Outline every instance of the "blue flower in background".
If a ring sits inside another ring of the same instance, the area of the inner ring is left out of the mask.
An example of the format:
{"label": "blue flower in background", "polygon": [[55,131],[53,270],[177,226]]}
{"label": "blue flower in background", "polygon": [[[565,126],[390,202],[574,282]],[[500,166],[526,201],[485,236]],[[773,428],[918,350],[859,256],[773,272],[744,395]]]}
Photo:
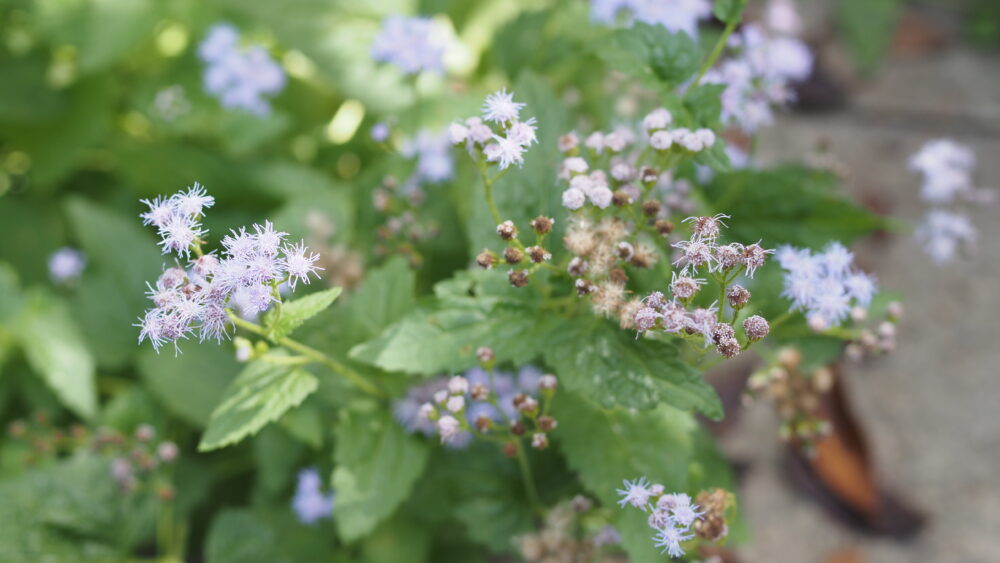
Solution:
{"label": "blue flower in background", "polygon": [[239,32],[231,24],[217,24],[211,28],[198,49],[199,56],[206,64],[203,76],[205,91],[218,98],[224,107],[244,110],[260,116],[269,114],[271,107],[265,96],[279,93],[285,87],[286,77],[282,69],[263,47],[258,45],[241,46]]}
{"label": "blue flower in background", "polygon": [[333,492],[326,494],[321,493],[322,481],[318,471],[314,468],[307,468],[299,472],[295,494],[292,501],[292,507],[301,523],[312,524],[321,519],[332,517],[335,496]]}

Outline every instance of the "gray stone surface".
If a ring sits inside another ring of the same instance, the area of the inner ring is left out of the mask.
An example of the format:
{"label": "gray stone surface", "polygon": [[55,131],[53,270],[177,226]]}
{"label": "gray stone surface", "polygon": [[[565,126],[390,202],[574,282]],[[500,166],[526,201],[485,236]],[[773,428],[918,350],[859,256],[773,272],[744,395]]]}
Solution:
{"label": "gray stone surface", "polygon": [[[780,469],[780,448],[775,435],[777,420],[766,401],[749,408],[739,429],[725,439],[725,447],[733,456],[753,462],[742,493],[754,539],[740,551],[747,562],[820,562],[839,549],[856,548],[867,562],[1000,562],[1000,392],[1000,206],[976,208],[971,213],[982,238],[976,255],[941,268],[931,263],[908,234],[900,234],[881,244],[866,242],[858,247],[860,261],[878,275],[881,285],[905,293],[907,314],[900,326],[899,350],[894,355],[853,368],[848,375],[853,401],[868,430],[881,477],[891,486],[930,514],[928,526],[920,536],[906,543],[868,537],[844,528],[811,501],[790,490]],[[823,139],[850,173],[846,188],[862,197],[875,196],[889,205],[893,215],[915,223],[927,208],[918,198],[919,179],[906,169],[906,158],[928,139],[945,135],[973,146],[979,160],[977,179],[982,186],[1000,187],[1000,57],[956,49],[926,57],[891,60],[878,76],[860,86],[849,109],[828,116],[787,116],[763,134],[759,156],[762,163],[799,159]]]}

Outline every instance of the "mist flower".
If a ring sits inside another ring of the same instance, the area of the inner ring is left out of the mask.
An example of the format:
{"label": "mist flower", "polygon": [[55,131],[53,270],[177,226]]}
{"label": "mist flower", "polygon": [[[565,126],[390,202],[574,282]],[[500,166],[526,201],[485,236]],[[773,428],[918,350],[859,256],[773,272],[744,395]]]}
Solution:
{"label": "mist flower", "polygon": [[430,18],[416,17],[389,16],[383,20],[381,28],[374,41],[371,52],[375,60],[394,65],[406,74],[414,74],[424,71],[444,73],[444,54],[448,41],[447,32]]}
{"label": "mist flower", "polygon": [[812,327],[822,329],[838,325],[847,318],[853,306],[867,307],[877,287],[874,277],[853,269],[853,254],[838,242],[832,242],[820,253],[814,254],[808,250],[786,246],[778,249],[777,260],[785,271],[783,295],[792,301],[792,309],[805,311]]}
{"label": "mist flower", "polygon": [[299,471],[296,488],[292,501],[292,507],[299,521],[305,524],[313,524],[322,518],[331,518],[335,497],[334,493],[325,494],[321,492],[322,480],[316,468],[309,468]]}
{"label": "mist flower", "polygon": [[285,88],[286,78],[282,69],[261,45],[241,46],[238,31],[232,25],[223,23],[213,26],[199,46],[198,55],[206,64],[203,76],[205,90],[219,99],[223,106],[243,110],[262,116],[270,113],[270,104],[264,96],[278,93]]}
{"label": "mist flower", "polygon": [[53,283],[58,284],[67,284],[76,281],[82,273],[86,265],[87,260],[85,255],[82,251],[69,247],[62,247],[49,256],[48,263],[49,276]]}

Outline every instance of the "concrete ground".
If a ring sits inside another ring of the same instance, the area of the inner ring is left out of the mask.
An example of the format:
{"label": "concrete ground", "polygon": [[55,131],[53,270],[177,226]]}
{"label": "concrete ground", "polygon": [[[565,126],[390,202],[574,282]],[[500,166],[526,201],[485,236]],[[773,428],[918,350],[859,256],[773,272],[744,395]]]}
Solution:
{"label": "concrete ground", "polygon": [[[1000,205],[973,210],[971,214],[982,238],[976,254],[945,267],[934,266],[909,235],[901,234],[879,244],[868,242],[857,248],[862,264],[876,273],[882,286],[905,293],[907,313],[899,328],[899,350],[893,355],[849,370],[851,397],[868,432],[881,480],[930,515],[924,533],[906,543],[866,536],[842,527],[813,502],[790,489],[781,470],[781,448],[775,436],[777,420],[768,403],[762,401],[744,413],[743,423],[724,440],[728,452],[752,464],[742,493],[754,539],[739,551],[746,562],[804,563],[832,561],[831,553],[850,548],[866,562],[1000,562],[1000,312]],[[929,55],[890,60],[872,81],[856,86],[849,108],[826,116],[788,115],[763,135],[759,157],[765,163],[800,159],[822,140],[851,173],[846,187],[858,196],[884,200],[893,216],[915,223],[927,209],[918,197],[919,179],[905,168],[907,159],[926,139],[946,136],[970,145],[978,155],[978,185],[1000,188],[1000,56],[955,48]]]}

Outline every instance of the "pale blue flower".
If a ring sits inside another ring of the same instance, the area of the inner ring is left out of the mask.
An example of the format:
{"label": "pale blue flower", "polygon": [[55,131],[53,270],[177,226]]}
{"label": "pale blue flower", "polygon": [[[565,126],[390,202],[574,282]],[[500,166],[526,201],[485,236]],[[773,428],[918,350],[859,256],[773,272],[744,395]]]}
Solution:
{"label": "pale blue flower", "polygon": [[309,468],[299,471],[296,489],[292,502],[292,507],[299,520],[303,523],[312,525],[320,519],[332,517],[335,497],[334,493],[325,494],[321,492],[322,480],[317,470],[313,468]]}
{"label": "pale blue flower", "polygon": [[424,71],[439,73],[444,71],[444,53],[447,42],[447,37],[443,30],[429,18],[415,17],[389,16],[383,20],[381,28],[372,46],[372,57],[378,61],[393,64],[406,74],[414,74]]}

